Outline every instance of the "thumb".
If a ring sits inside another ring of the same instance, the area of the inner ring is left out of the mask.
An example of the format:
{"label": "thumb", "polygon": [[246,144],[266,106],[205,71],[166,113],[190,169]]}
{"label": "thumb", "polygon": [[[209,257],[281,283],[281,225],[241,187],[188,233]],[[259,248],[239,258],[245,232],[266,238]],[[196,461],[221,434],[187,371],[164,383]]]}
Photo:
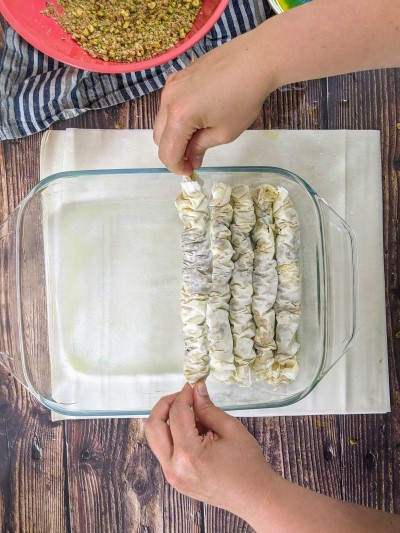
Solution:
{"label": "thumb", "polygon": [[209,396],[206,385],[202,380],[196,383],[194,390],[194,396],[193,411],[198,421],[207,428],[212,430],[220,436],[228,437],[236,430],[237,420],[233,417],[214,405]]}
{"label": "thumb", "polygon": [[221,131],[216,128],[205,128],[196,131],[193,135],[188,143],[185,153],[185,155],[194,170],[201,167],[204,155],[207,149],[216,146],[229,142],[229,139],[222,138],[223,136]]}

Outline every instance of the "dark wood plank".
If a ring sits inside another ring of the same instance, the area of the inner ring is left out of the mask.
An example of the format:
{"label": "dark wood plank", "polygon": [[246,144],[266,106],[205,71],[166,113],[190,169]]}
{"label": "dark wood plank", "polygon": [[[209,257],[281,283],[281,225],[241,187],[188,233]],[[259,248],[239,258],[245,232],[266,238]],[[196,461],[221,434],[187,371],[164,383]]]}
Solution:
{"label": "dark wood plank", "polygon": [[162,531],[162,512],[160,495],[163,489],[162,479],[159,473],[160,467],[145,443],[142,421],[110,419],[104,420],[70,421],[66,422],[66,436],[68,444],[67,465],[70,498],[69,502],[71,526],[71,531],[79,533],[83,531],[98,532],[147,531]]}
{"label": "dark wood plank", "polygon": [[144,96],[139,100],[132,100],[130,107],[130,129],[149,129],[153,128],[155,117],[159,106],[161,91],[157,91],[157,92]]}
{"label": "dark wood plank", "polygon": [[327,127],[326,104],[326,80],[313,80],[312,81],[293,84],[281,88],[270,95],[264,106],[264,129],[323,129]]}
{"label": "dark wood plank", "polygon": [[130,103],[127,102],[116,106],[98,110],[90,110],[75,118],[65,121],[59,121],[52,125],[51,129],[62,130],[69,128],[100,129],[123,129],[129,127],[129,115]]}
{"label": "dark wood plank", "polygon": [[137,531],[158,533],[167,532],[201,532],[201,512],[199,503],[179,495],[166,484],[158,462],[148,447],[144,434],[144,421],[138,420],[112,419],[107,420],[67,421],[66,426],[66,435],[68,444],[67,465],[70,495],[69,504],[72,532],[80,533],[85,530],[92,533]]}
{"label": "dark wood plank", "polygon": [[[0,529],[7,533],[13,533],[17,531],[60,532],[68,531],[69,516],[65,506],[66,491],[64,461],[64,437],[62,424],[53,424],[50,419],[50,413],[35,400],[32,395],[9,374],[4,368],[0,367]],[[39,135],[28,139],[0,143],[0,221],[3,222],[38,179],[39,143]]]}
{"label": "dark wood plank", "polygon": [[393,459],[391,424],[390,415],[365,415],[363,416],[344,416],[339,418],[342,469],[342,498],[348,501],[391,512],[395,510],[396,500],[394,492]]}
{"label": "dark wood plank", "polygon": [[[329,128],[366,129],[379,129],[381,133],[384,222],[384,241],[388,342],[392,406],[392,414],[373,416],[340,417],[339,421],[341,436],[343,483],[343,495],[347,500],[390,511],[400,512],[400,404],[399,399],[400,359],[400,342],[395,334],[400,330],[399,253],[399,188],[398,184],[400,167],[399,162],[398,124],[400,113],[400,70],[381,70],[331,78],[328,83],[329,95],[328,104]],[[354,446],[349,446],[349,438],[356,439],[358,444]]]}
{"label": "dark wood plank", "polygon": [[3,142],[4,166],[5,172],[4,179],[6,183],[7,190],[8,212],[11,212],[39,180],[40,143],[42,135],[38,134],[21,139]]}
{"label": "dark wood plank", "polygon": [[204,513],[206,524],[206,531],[213,532],[218,532],[251,533],[256,531],[247,524],[247,523],[236,516],[235,515],[214,507],[205,504],[205,509]]}
{"label": "dark wood plank", "polygon": [[44,408],[20,385],[1,368],[0,373],[0,528],[3,533],[26,532],[63,532],[68,530],[67,526],[69,518],[65,504],[65,482],[63,434],[63,425],[50,422],[50,413]]}
{"label": "dark wood plank", "polygon": [[341,477],[340,450],[338,446],[338,428],[336,416],[321,416],[317,417],[305,416],[303,417],[280,417],[279,426],[282,443],[283,473],[284,477],[304,487],[339,499],[341,495]]}
{"label": "dark wood plank", "polygon": [[164,481],[164,490],[162,494],[163,516],[163,533],[201,533],[204,531],[203,504],[197,501],[180,494]]}

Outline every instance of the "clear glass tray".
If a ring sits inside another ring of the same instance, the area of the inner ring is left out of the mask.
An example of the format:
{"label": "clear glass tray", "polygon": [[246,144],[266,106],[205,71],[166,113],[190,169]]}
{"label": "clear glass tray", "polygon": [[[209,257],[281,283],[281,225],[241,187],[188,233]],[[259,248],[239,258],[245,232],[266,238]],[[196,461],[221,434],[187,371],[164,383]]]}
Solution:
{"label": "clear glass tray", "polygon": [[[44,405],[61,414],[75,416],[131,416],[147,414],[159,398],[181,388],[184,382],[182,367],[184,352],[180,314],[181,262],[180,242],[181,224],[174,203],[180,188],[180,179],[164,169],[132,169],[59,173],[43,180],[30,192],[0,229],[0,290],[6,311],[1,313],[0,334],[2,362]],[[283,186],[288,190],[299,217],[301,234],[300,262],[302,285],[302,313],[299,331],[300,351],[300,370],[297,380],[291,384],[275,386],[256,381],[249,389],[225,384],[211,377],[207,381],[211,397],[224,410],[253,409],[289,405],[305,397],[348,349],[355,337],[357,327],[357,269],[355,237],[351,229],[301,178],[283,169],[267,167],[202,168],[199,173],[207,191],[215,182],[246,183],[252,188],[264,183]]]}

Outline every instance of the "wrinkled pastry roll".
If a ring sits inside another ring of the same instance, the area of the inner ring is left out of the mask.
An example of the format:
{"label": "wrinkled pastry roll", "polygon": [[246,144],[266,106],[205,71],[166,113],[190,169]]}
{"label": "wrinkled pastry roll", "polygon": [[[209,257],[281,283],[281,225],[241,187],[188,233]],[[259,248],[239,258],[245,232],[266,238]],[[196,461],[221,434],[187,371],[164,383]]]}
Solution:
{"label": "wrinkled pastry roll", "polygon": [[233,382],[235,371],[232,336],[229,319],[230,283],[233,267],[232,257],[233,253],[231,242],[231,236],[230,225],[232,221],[233,209],[230,203],[232,189],[228,184],[218,183],[212,187],[210,203],[210,234],[211,250],[213,258],[212,281],[211,291],[207,308],[207,317],[209,349],[211,372],[217,379],[227,382]]}
{"label": "wrinkled pastry roll", "polygon": [[300,347],[297,341],[297,333],[300,321],[301,286],[300,277],[299,259],[300,237],[298,216],[289,197],[288,191],[281,187],[277,187],[278,195],[273,204],[273,212],[276,229],[276,254],[278,277],[278,287],[275,305],[276,321],[276,343],[277,347],[275,359],[276,364],[273,365],[274,376],[273,383],[289,383],[296,378],[299,368],[297,356]]}
{"label": "wrinkled pastry roll", "polygon": [[183,224],[183,229],[181,237],[183,286],[181,292],[181,312],[185,345],[184,374],[187,381],[192,384],[208,376],[210,368],[208,348],[206,314],[207,306],[211,285],[211,275],[212,257],[208,239],[209,209],[208,201],[198,181],[185,181],[181,183],[182,191],[176,201],[176,206]]}
{"label": "wrinkled pastry roll", "polygon": [[255,357],[254,344],[255,326],[252,314],[253,276],[253,265],[254,255],[250,235],[255,223],[255,214],[252,199],[247,185],[235,185],[232,189],[233,222],[230,227],[234,266],[230,287],[231,291],[230,310],[230,320],[232,332],[235,369],[235,382],[241,386],[249,386],[251,382],[251,367]]}
{"label": "wrinkled pastry roll", "polygon": [[256,357],[252,368],[254,376],[258,379],[268,381],[274,381],[272,369],[276,347],[275,338],[275,313],[274,306],[277,294],[278,284],[278,277],[275,256],[275,238],[274,233],[275,227],[273,219],[273,203],[278,194],[276,189],[268,184],[256,188],[253,196],[256,218],[256,223],[252,233],[253,241],[255,245],[254,256],[253,289],[252,309],[256,328],[254,342]]}

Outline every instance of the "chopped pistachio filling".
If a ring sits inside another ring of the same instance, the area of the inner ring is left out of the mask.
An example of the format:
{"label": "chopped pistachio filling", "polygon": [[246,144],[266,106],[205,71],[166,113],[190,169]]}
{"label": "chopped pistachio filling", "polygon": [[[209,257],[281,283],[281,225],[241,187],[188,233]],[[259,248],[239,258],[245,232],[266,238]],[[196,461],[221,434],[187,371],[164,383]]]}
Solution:
{"label": "chopped pistachio filling", "polygon": [[[108,61],[123,62],[140,61],[149,59],[172,48],[180,40],[184,38],[190,30],[201,7],[202,0],[58,0],[56,4],[50,1],[46,3],[46,8],[42,13],[56,20],[59,25],[87,52],[93,57]],[[62,7],[62,11],[58,11],[58,7]]]}

